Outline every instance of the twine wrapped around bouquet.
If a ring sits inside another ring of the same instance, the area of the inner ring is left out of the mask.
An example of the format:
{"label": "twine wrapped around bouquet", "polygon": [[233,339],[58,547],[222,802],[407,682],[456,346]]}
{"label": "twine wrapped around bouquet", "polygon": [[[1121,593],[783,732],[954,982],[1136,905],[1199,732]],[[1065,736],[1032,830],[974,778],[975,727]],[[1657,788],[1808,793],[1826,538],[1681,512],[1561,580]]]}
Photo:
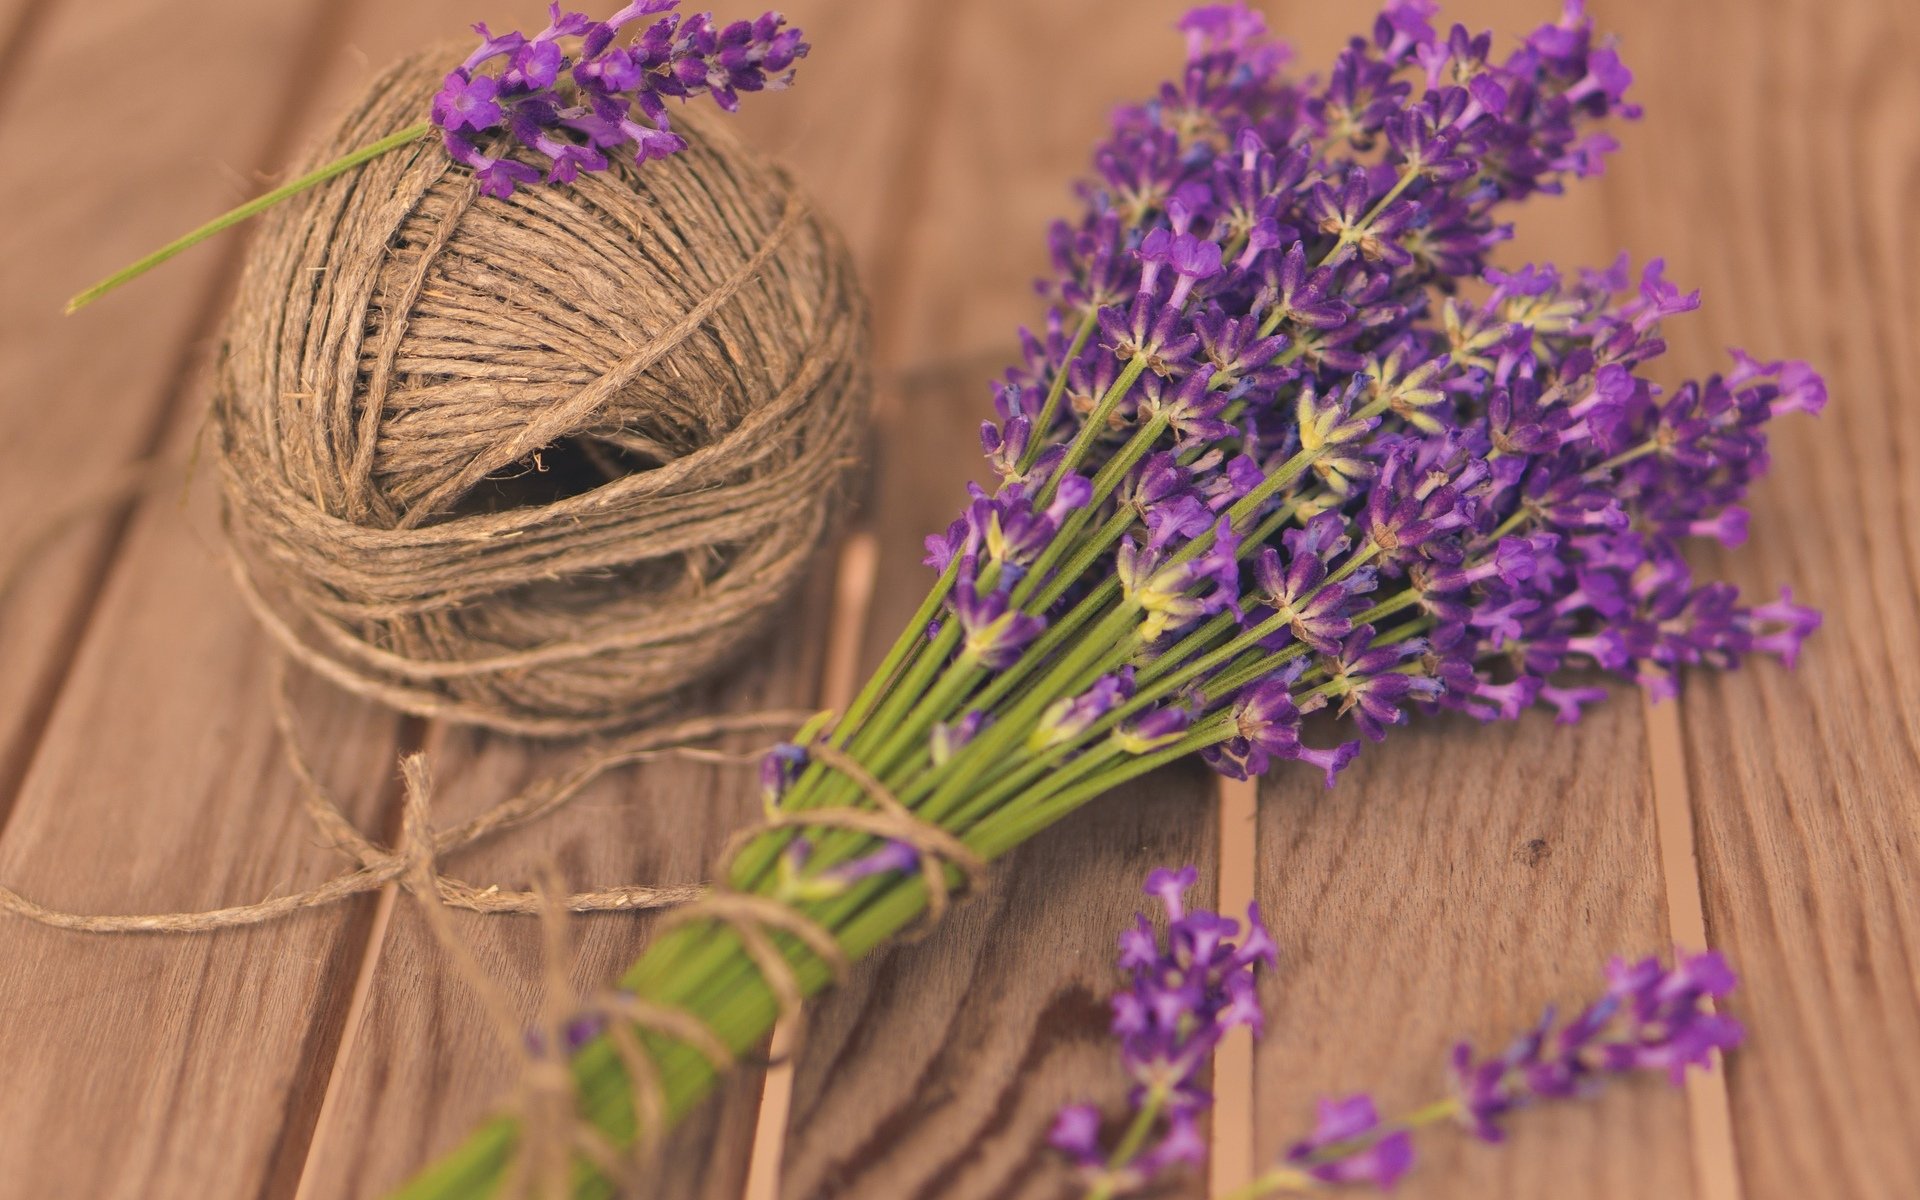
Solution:
{"label": "twine wrapped around bouquet", "polygon": [[[530,735],[563,736],[634,724],[747,649],[789,601],[824,538],[860,450],[867,393],[863,305],[844,246],[778,168],[741,148],[712,118],[687,109],[688,149],[638,166],[628,158],[562,187],[523,188],[506,201],[481,196],[474,177],[429,140],[409,144],[305,193],[267,216],[222,342],[213,415],[237,580],[256,614],[294,658],[348,690],[413,713]],[[416,121],[459,51],[445,48],[412,56],[378,80],[314,154],[320,162]]]}

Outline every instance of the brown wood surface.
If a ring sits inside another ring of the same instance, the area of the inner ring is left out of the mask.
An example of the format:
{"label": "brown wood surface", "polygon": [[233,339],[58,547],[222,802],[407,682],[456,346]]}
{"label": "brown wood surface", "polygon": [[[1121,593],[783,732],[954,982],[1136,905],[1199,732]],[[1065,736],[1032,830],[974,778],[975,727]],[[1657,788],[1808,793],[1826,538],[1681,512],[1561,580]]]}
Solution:
{"label": "brown wood surface", "polygon": [[[1696,673],[1678,706],[1651,716],[1624,690],[1577,729],[1442,720],[1396,733],[1332,793],[1297,773],[1262,786],[1254,888],[1283,947],[1249,1089],[1221,1097],[1223,1129],[1250,1118],[1260,1162],[1309,1124],[1316,1094],[1368,1088],[1396,1107],[1436,1093],[1453,1036],[1499,1041],[1549,1002],[1578,1003],[1609,954],[1653,952],[1690,933],[1694,911],[1745,976],[1732,1010],[1753,1032],[1722,1080],[1685,1099],[1654,1082],[1526,1118],[1499,1151],[1440,1136],[1405,1193],[1422,1197],[1904,1197],[1920,1190],[1920,413],[1920,70],[1920,9],[1904,0],[1592,0],[1603,24],[1622,31],[1648,115],[1602,183],[1529,211],[1515,255],[1585,262],[1662,252],[1709,306],[1671,329],[1673,373],[1709,371],[1726,342],[1817,361],[1835,397],[1824,419],[1784,423],[1746,547],[1700,564],[1759,592],[1786,581],[1829,616],[1797,673],[1763,662],[1728,677]],[[369,898],[263,929],[190,939],[101,939],[0,925],[0,1196],[373,1197],[457,1139],[514,1079],[515,1058],[406,904]],[[526,26],[534,3],[134,0],[0,1],[0,155],[15,166],[0,197],[0,430],[12,450],[0,484],[0,554],[58,497],[102,487],[154,447],[185,448],[199,420],[201,355],[242,247],[238,238],[204,247],[79,319],[58,316],[66,293],[258,186],[372,69],[475,18]],[[880,416],[866,532],[879,552],[864,660],[898,629],[925,583],[918,538],[945,522],[974,463],[973,433],[1043,261],[1041,234],[1112,103],[1141,92],[1176,60],[1173,1],[797,0],[786,7],[818,46],[801,86],[742,118],[848,232],[874,301]],[[0,882],[67,908],[127,911],[236,902],[315,881],[334,865],[304,823],[267,714],[270,654],[227,586],[206,501],[166,492],[93,521],[46,552],[0,614]],[[1218,861],[1214,787],[1196,772],[1168,771],[1107,799],[1003,862],[992,887],[921,944],[884,951],[815,1011],[794,1074],[778,1193],[793,1200],[1067,1196],[1042,1141],[1054,1107],[1076,1097],[1116,1106],[1124,1085],[1102,1039],[1113,935],[1150,864]],[[747,771],[660,761],[602,781],[560,818],[459,855],[449,871],[514,887],[551,862],[574,884],[688,880],[754,805]],[[437,767],[439,812],[457,815],[565,762],[565,752],[404,721],[309,684],[294,693],[319,773],[366,829],[392,832],[397,753],[423,745]],[[759,1076],[739,1077],[678,1138],[657,1192],[680,1200],[740,1197],[757,1121]],[[816,702],[836,594],[830,561],[765,658],[702,700],[732,710]],[[542,968],[530,921],[459,917],[481,960],[530,1014]],[[1369,19],[1372,4],[1273,0],[1266,9],[1315,65]],[[603,982],[645,943],[647,918],[603,915],[576,923],[575,984]],[[1545,16],[1551,0],[1453,0],[1446,16],[1511,32]]]}

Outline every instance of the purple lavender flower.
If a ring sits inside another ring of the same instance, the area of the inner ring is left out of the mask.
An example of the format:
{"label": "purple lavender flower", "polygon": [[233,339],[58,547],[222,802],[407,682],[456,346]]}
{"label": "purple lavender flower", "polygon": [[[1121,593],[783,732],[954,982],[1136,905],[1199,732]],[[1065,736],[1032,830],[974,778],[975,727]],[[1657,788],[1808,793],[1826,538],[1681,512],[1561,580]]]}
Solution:
{"label": "purple lavender flower", "polygon": [[1318,1120],[1312,1135],[1290,1146],[1285,1158],[1317,1182],[1328,1184],[1367,1184],[1384,1189],[1391,1188],[1414,1164],[1412,1134],[1403,1128],[1384,1131],[1373,1098],[1363,1093],[1340,1099],[1320,1099],[1318,1109]]}
{"label": "purple lavender flower", "polygon": [[768,752],[761,760],[759,772],[763,804],[770,808],[777,806],[811,760],[805,748],[791,743],[781,743]]}
{"label": "purple lavender flower", "polygon": [[1553,1010],[1497,1058],[1478,1060],[1465,1042],[1455,1048],[1452,1066],[1453,1096],[1393,1122],[1383,1122],[1370,1095],[1321,1100],[1314,1132],[1290,1146],[1283,1163],[1242,1194],[1250,1198],[1292,1193],[1320,1185],[1361,1184],[1390,1189],[1414,1165],[1413,1131],[1443,1120],[1454,1120],[1486,1142],[1504,1141],[1503,1117],[1539,1101],[1585,1096],[1598,1089],[1608,1078],[1650,1070],[1664,1071],[1678,1085],[1689,1067],[1710,1068],[1715,1053],[1732,1049],[1742,1039],[1739,1023],[1710,1011],[1711,1002],[1731,994],[1736,980],[1719,954],[1681,955],[1670,970],[1651,957],[1631,963],[1617,959],[1607,968],[1607,993],[1569,1022],[1556,1026]]}
{"label": "purple lavender flower", "polygon": [[[1358,744],[1311,750],[1298,740],[1298,714],[1330,707],[1374,741],[1415,711],[1450,707],[1486,720],[1514,718],[1537,703],[1570,721],[1602,693],[1578,675],[1599,669],[1669,695],[1685,666],[1732,666],[1756,651],[1792,661],[1818,617],[1789,601],[1749,607],[1728,587],[1696,581],[1682,544],[1700,537],[1736,545],[1750,533],[1744,494],[1768,464],[1765,426],[1777,414],[1819,411],[1826,389],[1809,367],[1737,353],[1729,372],[1664,390],[1641,373],[1665,348],[1661,325],[1700,304],[1654,260],[1634,276],[1624,259],[1598,271],[1491,265],[1514,203],[1595,171],[1613,142],[1599,126],[1633,116],[1629,71],[1577,2],[1504,53],[1490,34],[1439,26],[1431,0],[1397,0],[1319,76],[1292,79],[1261,18],[1237,5],[1209,5],[1183,20],[1189,59],[1152,101],[1121,109],[1096,156],[1079,221],[1054,227],[1046,322],[1021,336],[1025,362],[994,385],[999,420],[982,433],[1000,490],[975,492],[966,516],[929,543],[929,563],[956,576],[946,604],[963,628],[943,652],[1036,680],[1047,667],[1026,652],[1048,628],[1047,654],[1064,657],[1091,633],[1113,636],[1121,607],[1138,616],[1123,643],[1086,650],[1089,670],[988,742],[1076,759],[1093,752],[1140,759],[1177,730],[1223,772],[1246,775],[1294,758],[1336,775]],[[1083,732],[1113,711],[1094,679],[1132,663],[1150,681],[1096,751]]]}
{"label": "purple lavender flower", "polygon": [[[1556,1025],[1553,1010],[1502,1055],[1481,1061],[1464,1042],[1452,1053],[1453,1096],[1386,1122],[1367,1093],[1320,1099],[1314,1130],[1291,1144],[1281,1163],[1233,1196],[1247,1200],[1356,1183],[1389,1189],[1414,1166],[1414,1131],[1444,1121],[1456,1121],[1486,1141],[1502,1140],[1501,1118],[1536,1101],[1586,1095],[1610,1077],[1645,1071],[1663,1071],[1678,1085],[1689,1068],[1710,1068],[1715,1054],[1737,1046],[1742,1036],[1738,1023],[1711,1010],[1735,988],[1735,977],[1719,954],[1679,955],[1671,969],[1652,958],[1608,964],[1606,994],[1565,1025]],[[1203,1158],[1192,1119],[1211,1099],[1195,1080],[1225,1030],[1246,1024],[1257,1036],[1263,1025],[1253,986],[1258,965],[1275,966],[1278,953],[1254,909],[1249,910],[1248,936],[1236,944],[1237,923],[1184,904],[1198,871],[1189,868],[1152,870],[1144,887],[1165,909],[1167,928],[1164,938],[1143,913],[1120,934],[1118,963],[1129,984],[1112,998],[1112,1028],[1133,1086],[1129,1096],[1134,1115],[1117,1147],[1107,1147],[1100,1111],[1084,1103],[1063,1108],[1051,1130],[1049,1142],[1075,1165],[1091,1196],[1112,1197],[1138,1191],[1175,1166]]]}
{"label": "purple lavender flower", "polygon": [[1607,992],[1570,1021],[1556,1028],[1554,1011],[1549,1009],[1539,1024],[1495,1058],[1477,1059],[1469,1043],[1460,1042],[1453,1051],[1452,1073],[1461,1121],[1481,1139],[1495,1143],[1505,1138],[1499,1119],[1536,1101],[1581,1095],[1611,1076],[1650,1070],[1665,1071],[1677,1086],[1689,1068],[1710,1068],[1715,1053],[1734,1049],[1744,1037],[1739,1022],[1711,1011],[1712,1002],[1727,997],[1737,980],[1720,954],[1680,955],[1672,968],[1663,968],[1657,959],[1615,960],[1607,967]]}
{"label": "purple lavender flower", "polygon": [[1074,1162],[1089,1187],[1113,1196],[1133,1191],[1171,1167],[1203,1161],[1205,1150],[1194,1120],[1210,1100],[1198,1077],[1221,1039],[1233,1027],[1248,1026],[1258,1035],[1262,1019],[1255,994],[1256,970],[1277,963],[1277,948],[1251,905],[1244,936],[1238,922],[1209,911],[1188,909],[1184,897],[1198,879],[1196,869],[1151,871],[1143,890],[1160,901],[1168,923],[1163,936],[1143,913],[1120,935],[1118,965],[1129,977],[1128,987],[1112,996],[1112,1032],[1119,1041],[1122,1065],[1133,1084],[1129,1097],[1137,1118],[1151,1127],[1139,1144],[1113,1153],[1101,1146],[1099,1111],[1083,1104],[1062,1109],[1049,1137],[1052,1145]]}
{"label": "purple lavender flower", "polygon": [[930,735],[929,754],[932,761],[936,766],[943,765],[977,736],[988,722],[988,714],[981,710],[971,710],[952,722],[937,722]]}
{"label": "purple lavender flower", "polygon": [[870,850],[832,865],[821,865],[815,861],[815,846],[810,838],[802,836],[789,841],[778,861],[781,895],[791,901],[821,900],[840,896],[855,884],[880,876],[915,874],[921,867],[921,852],[909,842],[886,838]]}
{"label": "purple lavender flower", "polygon": [[[795,61],[807,53],[808,44],[775,13],[721,27],[706,13],[682,19],[668,12],[679,0],[633,0],[603,22],[550,5],[550,25],[530,37],[518,32],[496,35],[476,24],[482,45],[447,76],[429,111],[450,156],[472,169],[484,193],[505,199],[519,186],[536,182],[567,183],[584,173],[607,170],[609,152],[627,146],[639,162],[675,154],[686,144],[670,127],[664,101],[708,95],[726,112],[737,109],[739,93],[786,87]],[[512,157],[514,144],[547,160],[545,173]],[[627,27],[659,15],[626,44],[619,41]],[[571,58],[559,43],[576,39],[580,46]],[[479,73],[498,59],[497,75]]]}
{"label": "purple lavender flower", "polygon": [[876,850],[822,871],[821,878],[840,885],[848,885],[880,874],[895,873],[903,874],[917,870],[920,863],[920,853],[912,844],[897,840],[889,840]]}
{"label": "purple lavender flower", "polygon": [[969,586],[955,591],[954,612],[962,628],[964,651],[982,666],[992,669],[1004,668],[1016,660],[1020,652],[1039,635],[1046,625],[1043,619],[1011,608],[1006,590],[996,589],[983,594]]}
{"label": "purple lavender flower", "polygon": [[1134,671],[1129,667],[1118,672],[1100,677],[1084,692],[1079,695],[1058,700],[1043,713],[1027,744],[1030,750],[1039,750],[1071,741],[1134,694]]}

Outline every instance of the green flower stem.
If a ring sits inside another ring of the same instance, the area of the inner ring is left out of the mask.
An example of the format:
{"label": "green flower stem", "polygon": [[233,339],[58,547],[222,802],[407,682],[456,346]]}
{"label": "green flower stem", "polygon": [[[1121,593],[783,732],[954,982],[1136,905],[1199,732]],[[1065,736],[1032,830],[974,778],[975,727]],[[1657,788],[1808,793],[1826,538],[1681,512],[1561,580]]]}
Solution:
{"label": "green flower stem", "polygon": [[834,729],[832,740],[835,745],[844,747],[847,741],[866,718],[914,653],[928,641],[924,631],[939,612],[958,576],[959,566],[957,558],[947,566],[921,603],[872,676],[856,696]]}
{"label": "green flower stem", "polygon": [[1129,602],[1116,609],[1094,632],[1067,651],[1058,663],[1024,696],[951,759],[944,769],[947,779],[915,810],[935,822],[959,797],[958,792],[971,785],[971,774],[982,764],[993,764],[1003,756],[1015,753],[1056,697],[1074,695],[1116,656],[1123,658],[1134,650],[1135,640],[1126,632],[1138,610]]}
{"label": "green flower stem", "polygon": [[[1030,469],[1047,443],[1045,435],[1051,426],[1068,383],[1067,372],[1064,367],[1057,371],[1041,410],[1031,427],[1029,445],[1022,455],[1018,465],[1022,471]],[[1071,342],[1062,363],[1075,362],[1097,325],[1097,309],[1090,306]]]}
{"label": "green flower stem", "polygon": [[1078,467],[1107,426],[1121,399],[1146,368],[1147,360],[1143,355],[1130,359],[1114,382],[1088,415],[1037,501],[1036,507],[1043,506],[1050,501],[1061,479]]}
{"label": "green flower stem", "polygon": [[1221,1196],[1218,1200],[1267,1200],[1271,1197],[1325,1191],[1327,1186],[1309,1174],[1307,1168],[1318,1162],[1332,1161],[1357,1152],[1395,1132],[1410,1131],[1457,1118],[1463,1109],[1457,1097],[1434,1101],[1394,1122],[1386,1122],[1365,1134],[1323,1147],[1303,1165],[1287,1164],[1276,1166],[1245,1185]]}
{"label": "green flower stem", "polygon": [[[870,750],[873,739],[903,721],[906,709],[921,699],[943,662],[959,642],[958,624],[948,622],[930,644],[900,656],[911,665],[897,687],[884,690],[873,719],[856,729],[843,719],[839,731],[852,730],[834,741],[857,757]],[[804,771],[783,803],[790,811],[830,805],[856,785],[815,762]],[[791,837],[791,831],[770,831],[745,848],[737,860],[733,883],[739,887],[749,887],[762,878]],[[923,601],[922,609],[931,607]]]}
{"label": "green flower stem", "polygon": [[1110,790],[1165,765],[1232,738],[1234,731],[1225,714],[1217,714],[1168,747],[1145,755],[1131,756],[1085,779],[1079,780],[1059,791],[1038,798],[1017,810],[1006,809],[981,822],[968,836],[969,844],[993,858],[1022,843],[1086,803]]}
{"label": "green flower stem", "polygon": [[1604,476],[1622,466],[1654,453],[1659,452],[1664,448],[1656,438],[1648,440],[1621,452],[1607,459],[1584,472],[1584,477],[1591,478]]}
{"label": "green flower stem", "polygon": [[[1168,1097],[1163,1087],[1156,1086],[1148,1090],[1127,1128],[1108,1159],[1108,1173],[1112,1174],[1124,1169],[1141,1150],[1163,1110]],[[1112,1200],[1115,1194],[1115,1186],[1110,1182],[1104,1180],[1097,1183],[1086,1192],[1085,1200]]]}
{"label": "green flower stem", "polygon": [[[1127,471],[1144,456],[1167,426],[1164,416],[1156,416],[1134,433],[1109,464],[1091,482],[1091,496],[1087,504],[1068,513],[1061,528],[1028,569],[1028,573],[1013,590],[1009,600],[1014,607],[1022,607],[1050,575],[1059,559],[1079,542],[1079,535],[1090,515],[1115,489]],[[1080,546],[1073,560],[1084,571],[1104,548],[1093,542]],[[1124,506],[1101,530],[1106,531],[1120,516],[1132,516]],[[1058,576],[1070,583],[1077,575],[1062,570]],[[1115,542],[1127,526],[1123,525],[1111,537]],[[1111,470],[1117,463],[1123,468],[1117,472]],[[1064,471],[1056,474],[1055,481],[1064,476]],[[1029,611],[1044,611],[1043,605]]]}
{"label": "green flower stem", "polygon": [[289,198],[384,154],[428,136],[434,128],[430,122],[422,122],[399,131],[337,159],[291,181],[208,222],[79,293],[67,302],[65,312],[71,314],[203,241],[268,209]]}
{"label": "green flower stem", "polygon": [[890,734],[865,762],[870,769],[884,776],[892,773],[902,757],[914,748],[923,745],[934,724],[951,713],[986,672],[971,653],[962,651],[939,681],[901,722],[891,728]]}

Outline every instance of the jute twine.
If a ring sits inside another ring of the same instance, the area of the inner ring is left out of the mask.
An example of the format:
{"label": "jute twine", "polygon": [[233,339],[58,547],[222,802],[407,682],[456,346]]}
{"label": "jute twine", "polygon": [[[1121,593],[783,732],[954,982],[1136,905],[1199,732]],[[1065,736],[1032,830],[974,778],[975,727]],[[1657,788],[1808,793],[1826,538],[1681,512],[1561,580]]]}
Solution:
{"label": "jute twine", "polygon": [[[737,145],[718,121],[687,110],[683,154],[488,199],[431,139],[396,150],[270,211],[259,231],[220,349],[211,425],[233,575],[250,607],[294,660],[353,693],[420,715],[528,735],[587,737],[572,765],[436,839],[438,855],[555,810],[609,769],[662,755],[717,756],[703,744],[726,734],[796,725],[806,713],[775,712],[647,725],[679,690],[742,653],[782,611],[829,528],[864,437],[864,306],[839,237],[810,211],[784,172]],[[0,888],[0,909],[66,928],[96,932],[195,931],[256,923],[401,881],[407,859],[356,831],[316,782],[296,738],[281,681],[276,712],[309,815],[352,865],[315,889],[209,912],[119,916],[60,913]],[[311,156],[321,162],[415,122],[459,49],[420,53],[381,76]],[[18,553],[25,561],[46,538],[178,474],[147,463],[126,469],[54,513]],[[661,907],[704,894],[698,885],[606,887],[567,898],[575,910]],[[484,912],[534,912],[533,894],[434,877],[445,903]]]}
{"label": "jute twine", "polygon": [[[544,873],[530,898],[541,917],[545,987],[532,1038],[509,1000],[456,934],[444,910],[445,880],[433,871],[435,848],[442,841],[429,824],[431,781],[425,759],[416,754],[403,761],[406,797],[401,848],[406,888],[418,900],[430,931],[478,996],[500,1036],[524,1061],[519,1085],[506,1107],[520,1123],[518,1148],[500,1192],[505,1198],[570,1196],[574,1156],[583,1157],[625,1194],[636,1191],[642,1168],[654,1158],[666,1125],[667,1095],[658,1067],[638,1035],[644,1030],[685,1043],[722,1073],[736,1062],[736,1052],[697,1014],[612,988],[581,998],[572,987],[566,969],[567,904],[551,875]],[[839,982],[851,965],[835,937],[820,923],[777,898],[727,889],[735,855],[757,838],[777,829],[851,829],[914,844],[928,892],[927,923],[936,922],[951,902],[950,868],[970,890],[985,881],[985,860],[946,831],[916,816],[864,768],[823,739],[810,746],[812,759],[855,780],[875,808],[828,808],[791,812],[771,810],[764,822],[737,835],[720,858],[714,890],[663,918],[655,936],[695,923],[733,932],[776,1002],[781,1019],[797,1032],[806,990],[798,970],[774,937],[785,933]],[[566,1045],[567,1027],[584,1018],[597,1019],[626,1076],[636,1136],[626,1153],[580,1112]]]}
{"label": "jute twine", "polygon": [[[234,576],[247,603],[292,659],[351,692],[420,715],[535,736],[590,736],[572,765],[447,831],[432,828],[425,759],[404,759],[405,811],[400,843],[385,848],[355,827],[328,795],[303,753],[280,664],[274,710],[308,816],[348,865],[314,889],[202,912],[100,915],[59,912],[0,887],[0,910],[73,931],[187,933],[250,925],[394,884],[418,899],[430,929],[528,1063],[518,1107],[526,1126],[510,1189],[564,1190],[576,1153],[616,1180],[633,1179],[632,1163],[580,1117],[561,1044],[570,1019],[597,1013],[627,1074],[642,1154],[665,1126],[666,1094],[639,1031],[683,1041],[723,1071],[736,1054],[699,1015],[612,990],[581,1001],[564,984],[564,912],[676,907],[656,932],[691,924],[736,936],[786,1021],[796,1022],[807,990],[796,962],[815,961],[837,980],[849,964],[832,933],[786,901],[731,888],[735,856],[758,837],[800,830],[844,830],[914,846],[933,921],[986,866],[961,840],[912,813],[874,775],[824,740],[808,747],[818,763],[853,780],[869,804],[768,814],[728,843],[710,885],[622,886],[566,895],[547,877],[532,891],[471,884],[437,871],[442,856],[558,810],[609,769],[666,755],[742,761],[702,743],[744,731],[801,724],[799,711],[704,717],[641,729],[678,691],[738,655],[778,616],[824,537],[860,448],[866,404],[863,306],[838,236],[811,214],[784,173],[742,151],[713,121],[688,112],[689,150],[674,158],[490,200],[429,141],[382,157],[272,212],[262,229],[221,347],[212,424]],[[444,909],[541,914],[549,978],[534,1040],[452,930]],[[453,60],[445,50],[419,55],[385,74],[314,155],[320,162],[412,123]],[[135,466],[59,512],[26,546],[126,500],[169,472]],[[0,563],[0,594],[15,573]]]}
{"label": "jute twine", "polygon": [[[412,713],[530,735],[565,736],[632,725],[661,712],[672,694],[742,654],[783,611],[824,538],[861,448],[867,396],[863,304],[843,244],[777,167],[742,148],[715,117],[675,110],[690,146],[673,157],[489,199],[432,139],[391,152],[270,212],[261,229],[221,344],[213,418],[236,580],[254,612],[293,658],[348,690]],[[313,155],[319,163],[418,121],[457,50],[418,54],[382,76]]]}

